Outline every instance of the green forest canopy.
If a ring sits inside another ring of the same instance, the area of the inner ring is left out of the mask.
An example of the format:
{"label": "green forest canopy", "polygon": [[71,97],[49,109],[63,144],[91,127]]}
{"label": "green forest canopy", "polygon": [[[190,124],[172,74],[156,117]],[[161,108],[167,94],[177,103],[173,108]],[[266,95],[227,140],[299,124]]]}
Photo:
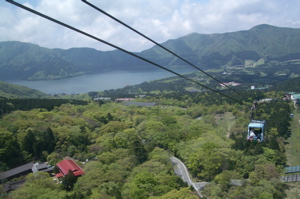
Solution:
{"label": "green forest canopy", "polygon": [[[0,163],[1,169],[5,170],[30,161],[47,161],[53,165],[60,161],[65,157],[71,157],[79,161],[86,174],[78,179],[73,190],[66,190],[54,182],[48,175],[41,173],[37,176],[29,175],[25,184],[10,195],[11,198],[36,198],[44,196],[49,198],[167,198],[171,195],[175,197],[196,198],[195,193],[175,175],[172,165],[169,160],[170,156],[174,155],[179,158],[187,165],[195,180],[213,182],[204,189],[205,196],[212,198],[284,198],[284,184],[278,179],[286,163],[284,144],[284,139],[289,136],[289,125],[292,108],[288,102],[277,100],[259,106],[255,118],[268,120],[268,141],[257,145],[246,142],[245,137],[250,114],[249,109],[252,100],[261,97],[267,97],[277,93],[245,92],[244,97],[249,100],[243,104],[228,102],[220,96],[208,93],[180,96],[173,94],[149,97],[144,100],[154,101],[160,106],[150,107],[125,106],[121,103],[107,102],[103,104],[94,102],[87,104],[62,104],[48,109],[35,107],[30,110],[15,110],[2,116],[0,123]],[[246,182],[243,188],[229,184],[232,178]],[[87,159],[92,160],[82,164]]]}

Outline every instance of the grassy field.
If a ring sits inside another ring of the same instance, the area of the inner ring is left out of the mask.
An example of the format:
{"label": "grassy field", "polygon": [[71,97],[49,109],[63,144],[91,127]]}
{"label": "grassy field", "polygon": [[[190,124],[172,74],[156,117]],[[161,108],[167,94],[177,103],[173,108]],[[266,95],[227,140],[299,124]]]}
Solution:
{"label": "grassy field", "polygon": [[300,182],[295,182],[293,183],[289,183],[287,184],[289,188],[286,194],[287,194],[286,199],[300,199]]}
{"label": "grassy field", "polygon": [[225,112],[227,113],[217,115],[215,118],[219,126],[223,127],[226,131],[226,136],[229,136],[230,131],[232,127],[235,123],[235,118],[231,112]]}
{"label": "grassy field", "polygon": [[[300,166],[300,155],[299,157],[300,149],[300,127],[299,123],[300,117],[300,110],[296,110],[294,113],[294,117],[291,126],[291,131],[292,129],[291,137],[287,139],[286,149],[287,163],[290,166]],[[299,107],[298,109],[300,109]]]}
{"label": "grassy field", "polygon": [[[300,154],[299,156],[300,150],[300,127],[299,123],[300,117],[300,109],[298,106],[298,110],[294,111],[294,117],[291,126],[292,133],[290,138],[288,139],[287,140],[286,148],[287,164],[290,166],[300,166]],[[300,199],[300,182],[295,182],[297,183],[287,183],[288,187],[286,199]]]}

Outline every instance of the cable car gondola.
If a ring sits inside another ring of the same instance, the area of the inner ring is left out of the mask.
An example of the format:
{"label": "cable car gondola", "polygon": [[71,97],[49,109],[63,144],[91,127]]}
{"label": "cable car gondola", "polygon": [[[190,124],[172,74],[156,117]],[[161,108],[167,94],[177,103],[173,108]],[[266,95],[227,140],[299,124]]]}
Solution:
{"label": "cable car gondola", "polygon": [[264,141],[265,139],[265,129],[266,121],[264,120],[251,120],[251,121],[248,126],[248,130],[247,139],[248,141],[253,142],[259,143]]}

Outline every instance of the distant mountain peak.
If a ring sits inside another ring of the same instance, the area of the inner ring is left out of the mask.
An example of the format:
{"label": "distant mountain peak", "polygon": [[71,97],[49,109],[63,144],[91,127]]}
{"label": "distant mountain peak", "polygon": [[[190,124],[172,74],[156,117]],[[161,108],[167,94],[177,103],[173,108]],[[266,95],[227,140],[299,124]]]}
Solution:
{"label": "distant mountain peak", "polygon": [[[266,59],[270,60],[282,57],[294,57],[300,53],[300,28],[286,28],[278,27],[266,24],[261,24],[250,29],[241,31],[209,34],[191,33],[176,39],[165,41],[162,45],[194,64],[205,70],[214,68],[218,69],[224,66],[243,65],[250,60],[254,63],[261,59]],[[45,79],[55,79],[90,73],[97,73],[116,70],[124,70],[128,71],[137,70],[155,70],[157,67],[117,50],[104,52],[89,48],[53,49],[44,48],[39,46],[21,42],[0,42],[0,79],[28,79],[32,80]],[[171,54],[156,46],[136,54],[156,63],[171,68],[183,68],[187,65]]]}
{"label": "distant mountain peak", "polygon": [[262,24],[255,26],[250,29],[250,31],[253,30],[263,31],[264,30],[276,30],[274,29],[278,30],[276,29],[280,30],[279,29],[281,30],[286,29],[297,30],[298,28],[282,27],[275,26],[267,24]]}
{"label": "distant mountain peak", "polygon": [[255,26],[249,30],[256,29],[260,29],[273,28],[278,28],[278,27],[267,24],[262,24]]}

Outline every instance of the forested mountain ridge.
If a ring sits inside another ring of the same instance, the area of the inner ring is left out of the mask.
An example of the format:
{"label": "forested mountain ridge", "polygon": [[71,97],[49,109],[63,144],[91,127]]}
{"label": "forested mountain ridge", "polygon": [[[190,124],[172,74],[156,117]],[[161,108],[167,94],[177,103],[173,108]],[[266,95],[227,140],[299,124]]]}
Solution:
{"label": "forested mountain ridge", "polygon": [[13,98],[48,98],[50,97],[46,94],[37,90],[33,89],[23,86],[12,84],[0,81],[0,97]]}
{"label": "forested mountain ridge", "polygon": [[298,78],[294,78],[283,82],[279,82],[274,85],[275,86],[270,89],[270,90],[275,91],[284,91],[289,92],[287,91],[292,92],[299,92],[300,94],[300,77],[296,77]]}
{"label": "forested mountain ridge", "polygon": [[197,50],[200,54],[204,55],[208,55],[212,53],[218,52],[223,55],[229,54],[233,52],[237,52],[250,51],[256,52],[260,56],[267,56],[272,58],[279,57],[300,51],[297,45],[299,37],[299,33],[300,29],[285,28],[281,28],[273,26],[267,25],[260,25],[254,27],[249,30],[245,31],[240,31],[228,33],[220,34],[215,34],[207,35],[194,33],[181,38],[183,41],[191,46],[193,50]]}
{"label": "forested mountain ridge", "polygon": [[[274,27],[269,25],[260,25],[249,29],[251,30],[219,34],[203,34],[193,33],[177,39],[167,41],[161,44],[203,69],[219,68],[225,66],[236,66],[259,65],[258,62],[268,63],[272,61],[285,61],[298,58],[300,51],[299,47],[300,43],[300,29]],[[11,42],[0,42],[0,68],[1,70],[0,79],[28,79],[32,80],[43,79],[52,79],[63,78],[81,74],[117,70],[153,70],[157,68],[138,59],[117,50],[104,52],[89,48],[72,48],[67,50],[59,49],[47,49],[34,44],[9,41]],[[161,49],[157,46],[136,54],[157,63],[167,67],[184,67],[186,64]]]}

